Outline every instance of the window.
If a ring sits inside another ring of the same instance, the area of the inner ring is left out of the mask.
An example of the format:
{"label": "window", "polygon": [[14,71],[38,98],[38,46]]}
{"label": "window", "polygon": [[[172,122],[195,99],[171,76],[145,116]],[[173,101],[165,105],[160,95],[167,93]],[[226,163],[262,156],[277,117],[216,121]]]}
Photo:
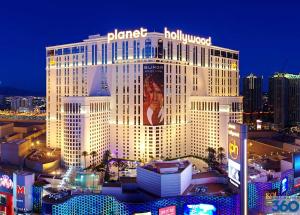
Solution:
{"label": "window", "polygon": [[151,39],[146,39],[145,42],[145,58],[150,58],[151,56]]}

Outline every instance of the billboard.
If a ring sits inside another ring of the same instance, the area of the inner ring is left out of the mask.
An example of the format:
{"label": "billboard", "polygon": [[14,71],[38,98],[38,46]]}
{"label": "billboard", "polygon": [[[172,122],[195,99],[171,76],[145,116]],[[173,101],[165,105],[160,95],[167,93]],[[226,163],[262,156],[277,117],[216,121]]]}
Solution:
{"label": "billboard", "polygon": [[293,154],[293,161],[294,177],[294,187],[296,188],[300,187],[300,153],[298,152],[297,152]]}
{"label": "billboard", "polygon": [[13,184],[12,177],[10,175],[4,174],[2,175],[0,175],[0,192],[11,193],[13,192]]}
{"label": "billboard", "polygon": [[169,207],[160,208],[159,211],[159,215],[176,215],[176,206],[167,206]]}
{"label": "billboard", "polygon": [[241,173],[243,146],[245,145],[246,137],[246,132],[247,128],[244,125],[235,123],[229,123],[228,128],[228,177],[230,178],[230,182],[237,187],[239,187],[241,183]]}
{"label": "billboard", "polygon": [[217,213],[216,207],[214,205],[208,204],[194,204],[192,205],[185,205],[184,208],[184,215],[216,215]]}
{"label": "billboard", "polygon": [[13,177],[14,185],[13,189],[14,207],[17,211],[22,212],[30,212],[32,209],[32,188],[34,181],[34,173],[25,172],[19,171],[21,172],[17,172],[13,173]]}
{"label": "billboard", "polygon": [[164,125],[164,64],[144,64],[143,67],[143,124],[151,126]]}

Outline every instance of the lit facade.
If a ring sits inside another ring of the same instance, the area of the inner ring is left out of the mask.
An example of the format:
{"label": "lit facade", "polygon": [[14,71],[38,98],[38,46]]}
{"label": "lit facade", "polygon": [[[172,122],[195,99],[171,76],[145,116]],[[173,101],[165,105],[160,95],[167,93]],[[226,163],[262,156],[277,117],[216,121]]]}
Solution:
{"label": "lit facade", "polygon": [[[64,97],[62,100],[63,105],[62,118],[63,128],[62,126],[63,136],[62,154],[64,166],[72,166],[84,168],[90,166],[95,162],[96,164],[101,162],[104,152],[109,149],[110,133],[110,127],[109,123],[110,117],[110,97],[106,96],[100,96],[96,97]],[[83,157],[81,153],[85,151],[89,154],[94,151],[96,152],[95,157],[89,156]]]}
{"label": "lit facade", "polygon": [[[222,135],[226,136],[228,120],[242,122],[242,100],[238,92],[239,80],[239,52],[211,45],[211,38],[202,38],[184,34],[180,31],[172,32],[165,28],[165,33],[149,32],[143,28],[139,30],[122,32],[117,30],[105,36],[95,35],[79,43],[50,47],[46,48],[47,62],[46,68],[47,74],[47,146],[65,148],[64,132],[65,127],[63,107],[66,97],[106,97],[110,97],[109,141],[111,152],[118,157],[147,161],[151,158],[171,158],[193,154],[204,155],[204,150],[210,145],[216,147],[227,145],[220,142]],[[204,131],[201,121],[213,119],[213,123],[209,123]],[[198,102],[204,105],[206,109],[196,110]],[[85,148],[81,145],[75,149],[81,151],[76,154],[77,157]],[[93,145],[93,141],[89,140],[84,145]],[[95,128],[99,134],[105,132],[99,128]],[[83,129],[87,129],[91,125],[86,124]],[[227,116],[222,118],[222,114]],[[108,146],[103,142],[103,146]]]}

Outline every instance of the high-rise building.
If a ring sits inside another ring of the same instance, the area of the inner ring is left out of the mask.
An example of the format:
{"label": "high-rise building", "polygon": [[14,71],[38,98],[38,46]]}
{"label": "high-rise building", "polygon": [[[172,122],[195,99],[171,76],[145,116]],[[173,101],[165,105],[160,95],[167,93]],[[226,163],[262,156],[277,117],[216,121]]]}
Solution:
{"label": "high-rise building", "polygon": [[269,85],[270,103],[272,108],[274,112],[274,124],[279,128],[284,128],[290,126],[299,125],[300,121],[300,74],[298,75],[291,74],[285,73],[277,73],[271,77],[270,77],[269,81]]}
{"label": "high-rise building", "polygon": [[251,74],[243,78],[243,100],[244,112],[251,113],[258,112],[262,111],[262,90],[263,78],[255,75],[251,73]]}
{"label": "high-rise building", "polygon": [[[226,149],[227,139],[227,125],[229,121],[242,122],[242,97],[239,97],[239,69],[239,52],[211,45],[211,38],[206,38],[185,34],[179,30],[172,32],[165,28],[163,33],[149,32],[144,28],[132,31],[115,31],[103,36],[97,35],[91,36],[82,42],[57,46],[47,47],[46,51],[47,93],[47,146],[62,148],[62,160],[66,166],[72,166],[83,167],[85,159],[81,155],[83,151],[96,151],[95,160],[100,160],[105,150],[109,148],[115,157],[119,157],[146,161],[152,158],[172,158],[192,154],[205,157],[207,146],[216,148],[221,146]],[[92,162],[91,157],[87,166]]]}

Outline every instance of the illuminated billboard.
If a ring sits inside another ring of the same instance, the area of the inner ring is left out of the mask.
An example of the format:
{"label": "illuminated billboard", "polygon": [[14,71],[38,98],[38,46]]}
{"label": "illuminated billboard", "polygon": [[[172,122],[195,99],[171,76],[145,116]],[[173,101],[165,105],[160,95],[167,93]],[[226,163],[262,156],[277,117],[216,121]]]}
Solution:
{"label": "illuminated billboard", "polygon": [[283,195],[288,189],[288,177],[287,176],[285,177],[281,180],[280,189],[280,194]]}
{"label": "illuminated billboard", "polygon": [[208,204],[194,204],[192,205],[185,205],[184,208],[184,215],[216,215],[217,213],[216,207],[214,205]]}
{"label": "illuminated billboard", "polygon": [[34,181],[34,173],[31,173],[22,171],[18,171],[18,172],[13,173],[13,179],[14,183],[13,192],[14,208],[19,212],[28,212],[32,211],[32,188]]}
{"label": "illuminated billboard", "polygon": [[293,156],[293,161],[294,177],[294,187],[296,188],[300,187],[300,153],[298,152],[296,153],[294,153]]}
{"label": "illuminated billboard", "polygon": [[228,128],[228,176],[229,178],[231,183],[237,187],[239,187],[241,183],[241,167],[243,163],[242,161],[243,151],[244,145],[246,145],[246,133],[247,129],[244,125],[236,123],[229,123]]}
{"label": "illuminated billboard", "polygon": [[153,126],[160,125],[164,125],[164,64],[144,64],[143,67],[143,124]]}
{"label": "illuminated billboard", "polygon": [[6,174],[2,174],[4,175],[0,175],[0,192],[11,193],[13,192],[13,184],[12,177]]}
{"label": "illuminated billboard", "polygon": [[176,215],[176,206],[167,206],[169,207],[160,208],[159,211],[159,215]]}

